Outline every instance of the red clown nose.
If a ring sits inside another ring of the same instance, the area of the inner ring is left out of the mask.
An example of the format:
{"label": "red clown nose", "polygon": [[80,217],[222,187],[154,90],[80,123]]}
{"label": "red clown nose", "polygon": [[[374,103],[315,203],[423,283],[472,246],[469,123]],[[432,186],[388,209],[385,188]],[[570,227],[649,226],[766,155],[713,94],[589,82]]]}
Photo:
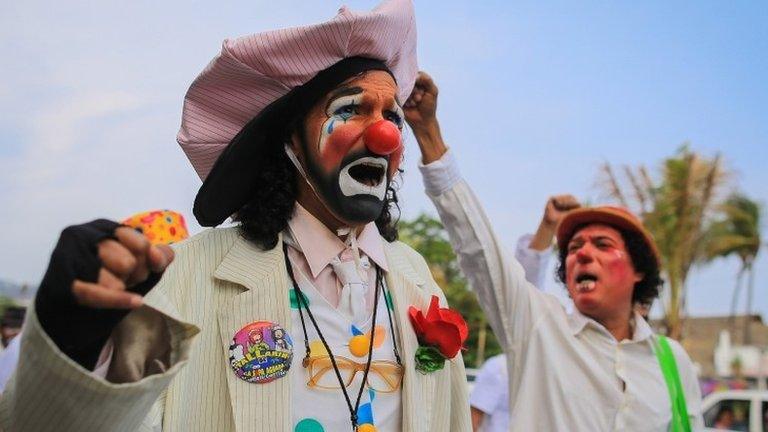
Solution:
{"label": "red clown nose", "polygon": [[386,120],[381,120],[369,126],[364,131],[363,139],[366,146],[371,152],[381,155],[389,155],[401,147],[401,135],[400,131],[396,125],[390,121]]}

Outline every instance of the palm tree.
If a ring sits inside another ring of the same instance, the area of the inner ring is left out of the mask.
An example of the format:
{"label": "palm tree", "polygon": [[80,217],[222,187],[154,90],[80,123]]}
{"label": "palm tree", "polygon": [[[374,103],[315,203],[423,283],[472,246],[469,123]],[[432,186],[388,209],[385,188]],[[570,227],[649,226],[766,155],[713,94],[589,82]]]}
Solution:
{"label": "palm tree", "polygon": [[749,322],[752,306],[754,286],[754,269],[753,264],[760,250],[761,244],[760,228],[762,209],[760,204],[741,194],[736,193],[729,196],[720,208],[721,216],[710,227],[708,235],[710,239],[706,249],[706,259],[711,260],[720,257],[737,256],[741,263],[737,276],[731,304],[731,326],[736,312],[736,307],[743,280],[744,274],[748,275],[746,312],[747,318],[744,325],[744,344],[751,344],[751,335]]}
{"label": "palm tree", "polygon": [[622,181],[608,162],[602,168],[603,188],[611,198],[639,214],[645,225],[654,236],[661,255],[662,269],[669,284],[665,304],[665,326],[669,335],[677,339],[681,338],[683,312],[685,308],[686,290],[685,282],[692,266],[704,260],[710,220],[718,204],[718,195],[728,179],[719,154],[709,159],[692,151],[685,143],[675,155],[663,161],[659,179],[654,181],[644,166],[634,168],[626,166],[622,169],[626,181]]}

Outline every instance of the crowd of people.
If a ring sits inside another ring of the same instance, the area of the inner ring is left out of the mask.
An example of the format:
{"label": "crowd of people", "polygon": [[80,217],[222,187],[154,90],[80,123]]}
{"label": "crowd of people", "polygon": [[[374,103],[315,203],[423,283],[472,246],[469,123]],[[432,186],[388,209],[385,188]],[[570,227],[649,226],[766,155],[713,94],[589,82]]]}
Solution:
{"label": "crowd of people", "polygon": [[[659,256],[654,240],[638,218],[625,209],[608,206],[583,207],[569,194],[549,198],[536,233],[521,239],[515,256],[507,255],[472,188],[459,172],[457,158],[444,142],[437,117],[438,88],[430,76],[417,68],[414,8],[409,0],[386,0],[370,12],[358,13],[343,8],[334,19],[315,25],[265,32],[225,41],[221,51],[194,80],[185,97],[178,142],[203,182],[194,202],[194,217],[208,230],[168,247],[123,224],[102,219],[63,230],[24,326],[19,363],[0,400],[0,426],[5,430],[33,431],[136,430],[193,431],[469,431],[474,429],[528,431],[688,431],[703,428],[700,393],[691,360],[677,342],[655,335],[638,309],[658,296],[661,285]],[[447,231],[461,267],[505,353],[488,361],[470,397],[460,348],[468,333],[460,314],[450,309],[424,258],[397,239],[397,178],[403,153],[402,130],[409,124],[420,149],[423,184]],[[558,276],[575,304],[568,312],[555,297],[538,290],[554,238],[557,246]],[[216,228],[231,217],[234,226]]]}

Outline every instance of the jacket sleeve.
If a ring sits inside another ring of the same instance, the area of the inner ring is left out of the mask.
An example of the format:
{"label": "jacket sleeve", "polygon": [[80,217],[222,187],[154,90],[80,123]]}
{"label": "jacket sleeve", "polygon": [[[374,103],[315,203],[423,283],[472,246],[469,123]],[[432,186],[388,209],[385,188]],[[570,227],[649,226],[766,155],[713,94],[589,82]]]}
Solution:
{"label": "jacket sleeve", "polygon": [[[437,209],[439,216],[447,231],[453,248],[457,254],[460,267],[476,294],[492,328],[500,343],[513,362],[538,320],[544,317],[549,303],[556,304],[557,300],[539,291],[526,279],[524,270],[518,261],[506,252],[499,242],[479,201],[467,183],[461,178],[449,151],[437,167],[422,167],[427,192]],[[443,187],[434,188],[433,179],[452,179],[448,182],[442,181]],[[426,169],[434,169],[430,174],[425,173]]]}
{"label": "jacket sleeve", "polygon": [[[145,417],[154,416],[153,423],[157,423],[162,414],[157,412],[162,406],[161,394],[188,359],[190,339],[198,332],[197,328],[158,311],[149,306],[145,306],[128,315],[124,321],[129,325],[134,321],[143,321],[142,316],[154,316],[154,323],[160,323],[167,349],[160,350],[167,364],[155,359],[144,358],[142,362],[148,368],[131,366],[131,362],[113,358],[109,374],[115,374],[112,369],[139,373],[134,382],[122,371],[122,379],[110,380],[99,378],[62,353],[41,327],[33,307],[29,312],[21,343],[20,360],[16,371],[0,400],[0,429],[11,431],[135,431],[146,426]],[[117,351],[123,349],[120,344],[116,344]],[[159,302],[158,295],[153,301]]]}

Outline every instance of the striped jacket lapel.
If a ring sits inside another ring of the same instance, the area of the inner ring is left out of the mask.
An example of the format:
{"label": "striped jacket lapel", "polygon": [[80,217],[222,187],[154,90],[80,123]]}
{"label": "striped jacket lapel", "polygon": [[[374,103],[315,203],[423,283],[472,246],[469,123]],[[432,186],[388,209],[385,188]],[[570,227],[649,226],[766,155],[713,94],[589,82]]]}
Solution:
{"label": "striped jacket lapel", "polygon": [[387,244],[385,249],[390,270],[387,275],[387,285],[390,291],[395,311],[394,315],[396,320],[402,359],[405,369],[405,375],[403,380],[402,401],[403,410],[402,429],[405,432],[429,431],[431,418],[429,414],[429,408],[435,397],[435,379],[434,374],[422,374],[415,370],[415,354],[418,347],[418,342],[408,315],[408,307],[414,306],[420,309],[426,309],[429,304],[430,296],[422,288],[425,283],[424,278],[414,268],[401,248],[393,244]]}
{"label": "striped jacket lapel", "polygon": [[[255,321],[270,321],[281,325],[291,335],[291,318],[289,306],[287,275],[283,256],[281,239],[276,247],[268,251],[262,251],[246,240],[238,237],[234,244],[214,273],[214,278],[242,285],[246,290],[237,295],[223,299],[219,302],[217,314],[221,339],[224,351],[228,355],[231,342],[235,333],[248,324]],[[233,418],[238,432],[260,431],[264,430],[287,431],[291,429],[291,405],[290,379],[284,378],[264,384],[252,384],[238,378],[232,370],[227,372],[227,382],[231,401]]]}

